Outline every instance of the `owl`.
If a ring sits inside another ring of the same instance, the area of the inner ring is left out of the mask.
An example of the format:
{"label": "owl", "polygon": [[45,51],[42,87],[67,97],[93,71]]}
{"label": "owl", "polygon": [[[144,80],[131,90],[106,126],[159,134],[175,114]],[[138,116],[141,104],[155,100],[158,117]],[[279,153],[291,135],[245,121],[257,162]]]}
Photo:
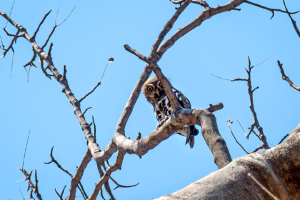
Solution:
{"label": "owl", "polygon": [[[172,106],[163,87],[161,83],[157,78],[158,77],[154,77],[149,79],[144,83],[142,90],[144,95],[145,95],[146,99],[153,107],[155,114],[156,117],[159,123],[157,127],[158,128],[167,120],[172,116],[174,116],[175,112],[175,110]],[[196,129],[195,125],[187,125],[182,128],[183,129],[177,130],[177,134],[181,135],[186,137],[186,144],[189,143],[191,149],[194,145],[194,136],[198,135],[199,131],[200,130]],[[172,86],[172,90],[178,102],[181,106],[182,107],[187,109],[191,109],[191,105],[189,100],[179,91],[173,87]]]}

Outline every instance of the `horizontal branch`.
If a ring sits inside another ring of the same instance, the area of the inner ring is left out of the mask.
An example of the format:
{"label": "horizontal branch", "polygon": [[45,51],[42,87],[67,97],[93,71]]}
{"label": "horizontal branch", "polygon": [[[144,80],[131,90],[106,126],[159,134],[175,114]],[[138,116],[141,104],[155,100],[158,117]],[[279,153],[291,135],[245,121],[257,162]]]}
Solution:
{"label": "horizontal branch", "polygon": [[273,13],[272,14],[272,15],[270,19],[272,19],[274,17],[275,11],[278,12],[280,12],[290,14],[295,14],[299,12],[300,12],[300,11],[292,12],[285,11],[280,9],[275,9],[266,7],[252,2],[245,0],[244,1],[244,2],[257,7],[267,10]]}
{"label": "horizontal branch", "polygon": [[175,132],[183,127],[187,124],[189,125],[198,124],[201,128],[202,134],[204,138],[214,157],[215,163],[220,169],[231,161],[231,157],[228,149],[224,140],[221,136],[218,129],[215,116],[212,113],[205,109],[181,109],[176,115],[175,117],[167,121],[158,129],[153,131],[147,136],[138,140],[131,140],[127,138],[122,134],[116,132],[110,144],[106,146],[104,151],[98,153],[97,161],[101,163],[110,158],[113,153],[120,149],[124,150],[124,152],[131,154],[135,154],[141,156],[145,155],[148,151],[154,148],[158,145],[164,140],[168,139]]}

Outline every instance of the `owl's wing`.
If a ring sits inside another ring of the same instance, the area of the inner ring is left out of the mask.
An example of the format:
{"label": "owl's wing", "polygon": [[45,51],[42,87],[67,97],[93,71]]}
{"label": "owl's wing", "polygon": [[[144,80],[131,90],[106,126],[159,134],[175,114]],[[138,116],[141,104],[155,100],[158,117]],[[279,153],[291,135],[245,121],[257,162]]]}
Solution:
{"label": "owl's wing", "polygon": [[187,109],[191,109],[191,104],[187,97],[184,95],[178,90],[173,87],[172,88],[173,92],[175,96],[177,99],[177,100],[182,107]]}

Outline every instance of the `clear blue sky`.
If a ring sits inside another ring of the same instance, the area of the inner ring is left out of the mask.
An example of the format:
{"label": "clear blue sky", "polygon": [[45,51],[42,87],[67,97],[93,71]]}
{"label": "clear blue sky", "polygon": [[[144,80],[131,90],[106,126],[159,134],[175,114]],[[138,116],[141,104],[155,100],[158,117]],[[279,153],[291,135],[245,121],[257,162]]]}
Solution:
{"label": "clear blue sky", "polygon": [[[231,82],[214,78],[211,74],[231,79],[236,78],[246,78],[247,74],[244,69],[248,64],[249,55],[253,64],[257,64],[268,58],[266,62],[254,68],[252,76],[254,87],[261,87],[254,94],[255,106],[260,123],[271,146],[275,146],[283,136],[292,130],[299,122],[299,100],[300,94],[283,81],[277,63],[278,58],[283,64],[286,74],[299,86],[300,62],[300,41],[287,15],[277,12],[271,21],[271,12],[246,4],[242,4],[241,11],[226,12],[213,17],[179,40],[164,56],[159,64],[165,74],[176,88],[183,92],[190,100],[193,108],[207,108],[209,104],[223,103],[225,108],[215,113],[219,129],[226,142],[233,158],[244,156],[244,152],[236,143],[230,133],[226,122],[229,118],[234,121],[232,128],[237,138],[249,152],[261,145],[259,140],[251,135],[248,141],[236,120],[239,119],[245,130],[252,124],[253,118],[249,108],[249,99],[246,82]],[[116,60],[108,67],[101,86],[81,104],[82,109],[94,107],[86,113],[87,122],[91,122],[93,114],[97,125],[97,140],[102,149],[108,144],[114,134],[116,125],[131,92],[142,73],[145,63],[123,49],[126,43],[148,57],[152,45],[163,27],[173,14],[176,6],[166,0],[138,1],[95,1],[63,0],[57,21],[61,22],[76,5],[75,10],[69,19],[57,29],[51,40],[54,44],[52,52],[53,61],[60,72],[67,66],[69,84],[78,100],[95,86],[100,79],[108,59],[112,56]],[[0,59],[1,125],[0,155],[2,172],[0,184],[1,199],[22,200],[20,189],[25,197],[28,197],[26,181],[21,181],[24,177],[20,170],[28,131],[31,130],[24,168],[29,171],[37,168],[40,192],[44,199],[58,199],[53,188],[61,191],[65,184],[69,190],[70,178],[53,164],[44,166],[43,162],[50,161],[50,149],[54,145],[54,157],[73,174],[86,152],[86,142],[72,108],[57,82],[46,78],[40,68],[31,68],[29,84],[23,66],[32,58],[32,48],[28,42],[20,38],[14,46],[15,56],[11,79],[11,51],[4,59]],[[194,150],[185,145],[185,138],[178,135],[172,136],[140,159],[135,155],[126,155],[121,169],[111,175],[121,184],[128,185],[140,182],[138,187],[126,189],[120,188],[113,192],[117,199],[146,200],[176,191],[216,170],[212,155],[200,134],[196,137]],[[23,25],[32,35],[46,12],[53,9],[37,36],[37,42],[41,46],[52,29],[60,0],[46,1],[30,0],[24,1],[16,0],[11,17],[18,23]],[[150,104],[141,95],[126,126],[126,136],[136,138],[139,131],[145,136],[155,129],[157,123]],[[168,37],[198,16],[203,8],[197,5],[190,5],[175,24]],[[95,163],[92,159],[85,172],[82,182],[88,194],[92,194],[95,183],[100,179]],[[282,0],[265,0],[262,5],[284,9]],[[0,2],[0,9],[9,13],[13,0],[5,0]],[[286,0],[291,12],[300,9],[300,1]],[[207,1],[212,7],[226,4],[229,0]],[[5,45],[9,46],[10,40],[1,29],[0,34]],[[7,30],[11,33],[17,32],[13,26],[7,24]],[[0,27],[4,27],[7,21],[0,17]],[[294,19],[300,23],[300,14],[294,15]],[[109,161],[114,164],[115,155]]]}

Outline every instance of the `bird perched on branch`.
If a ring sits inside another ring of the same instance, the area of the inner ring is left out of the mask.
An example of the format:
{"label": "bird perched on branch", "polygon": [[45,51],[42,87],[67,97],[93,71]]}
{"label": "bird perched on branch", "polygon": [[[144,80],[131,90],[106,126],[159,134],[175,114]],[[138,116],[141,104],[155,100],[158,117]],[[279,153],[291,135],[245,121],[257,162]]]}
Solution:
{"label": "bird perched on branch", "polygon": [[[173,108],[161,83],[157,78],[158,77],[154,77],[149,79],[144,83],[142,90],[148,102],[152,104],[157,119],[159,123],[157,127],[159,127],[173,115],[174,115],[175,111]],[[194,136],[198,135],[199,131],[200,130],[196,129],[195,125],[186,125],[183,129],[177,130],[177,134],[184,136],[186,136],[186,144],[189,143],[191,149],[194,145]],[[179,91],[173,87],[172,86],[172,90],[178,102],[181,106],[182,107],[187,109],[191,109],[191,105],[189,100]]]}

